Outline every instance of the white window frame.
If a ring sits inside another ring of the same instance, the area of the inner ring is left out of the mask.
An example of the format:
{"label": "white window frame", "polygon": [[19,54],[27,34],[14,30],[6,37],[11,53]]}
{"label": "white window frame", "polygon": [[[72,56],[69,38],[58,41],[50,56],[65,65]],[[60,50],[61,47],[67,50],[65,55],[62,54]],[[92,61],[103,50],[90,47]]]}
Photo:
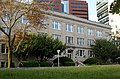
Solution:
{"label": "white window frame", "polygon": [[88,51],[88,55],[89,57],[93,57],[93,51],[89,50]]}
{"label": "white window frame", "polygon": [[87,41],[87,45],[90,46],[94,44],[94,40],[92,39],[88,39]]}
{"label": "white window frame", "polygon": [[29,22],[26,16],[22,16],[21,19],[21,23],[24,24],[29,24]]}
{"label": "white window frame", "polygon": [[[6,44],[3,43],[1,45],[1,53],[3,54],[7,54],[8,52],[8,48],[7,50]],[[2,52],[3,48],[2,47],[3,44],[5,45],[4,52]]]}
{"label": "white window frame", "polygon": [[80,26],[77,26],[77,32],[80,34],[84,34],[84,28]]}
{"label": "white window frame", "polygon": [[66,36],[66,43],[69,44],[73,44],[73,39],[74,41],[73,37],[69,36]]}
{"label": "white window frame", "polygon": [[53,39],[60,39],[61,41],[61,35],[56,34],[52,34]]}
{"label": "white window frame", "polygon": [[101,30],[97,30],[96,33],[97,38],[98,37],[102,37],[102,31]]}
{"label": "white window frame", "polygon": [[3,15],[3,20],[7,22],[8,21],[10,21],[9,14],[8,15],[6,11],[6,14]]}
{"label": "white window frame", "polygon": [[88,35],[92,35],[93,37],[94,33],[94,29],[90,28],[88,28]]}
{"label": "white window frame", "polygon": [[80,46],[84,45],[84,38],[77,38],[77,45],[81,45]]}
{"label": "white window frame", "polygon": [[71,24],[66,24],[66,31],[71,32],[73,32],[73,25]]}
{"label": "white window frame", "polygon": [[78,55],[79,57],[83,57],[84,55],[84,51],[86,50],[78,50]]}
{"label": "white window frame", "polygon": [[61,30],[61,23],[58,21],[53,21],[52,24],[52,28],[57,30]]}

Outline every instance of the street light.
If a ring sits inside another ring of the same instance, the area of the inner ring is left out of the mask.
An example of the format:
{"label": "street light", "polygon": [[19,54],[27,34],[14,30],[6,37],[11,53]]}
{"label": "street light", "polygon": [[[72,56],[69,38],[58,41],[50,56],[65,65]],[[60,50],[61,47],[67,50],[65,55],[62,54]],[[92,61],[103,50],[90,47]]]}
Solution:
{"label": "street light", "polygon": [[58,56],[58,68],[59,66],[59,54],[60,50],[57,50]]}

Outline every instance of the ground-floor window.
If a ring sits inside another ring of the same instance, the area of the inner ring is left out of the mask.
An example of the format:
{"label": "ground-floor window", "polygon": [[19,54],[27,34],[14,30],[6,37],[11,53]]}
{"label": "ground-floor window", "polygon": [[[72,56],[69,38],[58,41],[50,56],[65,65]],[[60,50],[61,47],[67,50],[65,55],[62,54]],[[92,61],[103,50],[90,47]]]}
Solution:
{"label": "ground-floor window", "polygon": [[78,50],[78,56],[84,56],[84,50]]}
{"label": "ground-floor window", "polygon": [[1,68],[5,67],[5,62],[1,62]]}
{"label": "ground-floor window", "polygon": [[71,53],[68,53],[67,56],[69,58],[71,58]]}
{"label": "ground-floor window", "polygon": [[93,57],[93,51],[88,51],[88,55],[89,57]]}
{"label": "ground-floor window", "polygon": [[8,46],[7,48],[6,44],[1,44],[1,53],[5,53],[3,54],[8,53]]}

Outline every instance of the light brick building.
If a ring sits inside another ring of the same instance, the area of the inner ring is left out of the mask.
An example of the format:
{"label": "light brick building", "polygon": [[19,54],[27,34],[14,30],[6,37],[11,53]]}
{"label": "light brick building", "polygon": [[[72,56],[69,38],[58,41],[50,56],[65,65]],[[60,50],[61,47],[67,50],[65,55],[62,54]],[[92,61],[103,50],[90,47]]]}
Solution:
{"label": "light brick building", "polygon": [[[66,56],[74,60],[75,61],[83,61],[87,59],[88,58],[93,57],[93,53],[90,46],[91,45],[93,44],[95,39],[103,38],[105,39],[109,39],[109,35],[107,34],[109,34],[111,29],[110,26],[98,23],[84,19],[78,17],[74,17],[76,16],[66,14],[57,12],[48,12],[46,15],[47,19],[45,21],[46,24],[48,24],[46,27],[46,29],[44,29],[40,32],[44,32],[49,34],[53,36],[53,38],[58,38],[65,43],[66,43],[67,47],[66,51],[65,51],[60,55],[65,56]],[[3,67],[7,61],[7,52],[6,47],[4,42],[0,42],[0,67]],[[16,59],[14,59],[14,62],[16,62]],[[14,64],[17,66],[18,63]],[[0,34],[1,36],[1,31]],[[56,54],[57,56],[57,53]]]}
{"label": "light brick building", "polygon": [[90,57],[93,57],[93,51],[91,49],[90,45],[94,44],[94,40],[97,39],[101,38],[105,39],[109,39],[110,38],[109,34],[110,34],[111,29],[109,25],[106,25],[91,21],[81,18],[71,15],[55,12],[53,12],[49,15],[47,15],[48,18],[46,22],[48,23],[46,24],[49,24],[45,30],[42,32],[45,32],[53,36],[53,38],[58,38],[65,43],[66,43],[67,47],[66,51],[61,54],[65,56],[66,56],[74,60],[75,61],[83,61]]}

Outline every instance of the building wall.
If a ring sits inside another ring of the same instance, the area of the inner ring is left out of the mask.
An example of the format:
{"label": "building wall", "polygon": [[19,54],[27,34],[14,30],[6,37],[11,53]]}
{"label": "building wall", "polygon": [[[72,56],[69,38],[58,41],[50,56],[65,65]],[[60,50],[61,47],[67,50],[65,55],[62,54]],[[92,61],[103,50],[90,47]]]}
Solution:
{"label": "building wall", "polygon": [[[102,24],[97,23],[84,19],[65,14],[54,12],[53,15],[49,15],[46,17],[48,17],[47,21],[49,25],[44,31],[45,32],[51,35],[54,34],[61,36],[59,39],[63,41],[65,43],[66,43],[67,47],[66,52],[65,50],[64,55],[69,57],[75,61],[83,61],[90,57],[92,57],[93,55],[90,56],[90,52],[92,52],[93,53],[91,49],[90,45],[88,45],[88,40],[90,40],[95,41],[93,40],[101,38],[105,39],[109,39],[109,35],[107,34],[109,34],[111,29],[110,30],[110,26]],[[61,29],[57,29],[53,28],[53,22],[56,21],[61,24],[60,25],[59,28]],[[72,26],[73,30],[72,32],[68,32],[66,29],[66,27],[67,29],[66,24],[71,24],[73,27]],[[82,45],[78,45],[77,42],[77,38],[81,38],[84,39],[84,44]],[[66,42],[66,37],[66,36],[73,37],[73,43],[70,43],[72,44]],[[82,27],[84,30],[82,34],[81,34],[77,32],[78,28],[78,26]],[[88,35],[88,29],[92,29],[93,30],[93,34],[92,35]],[[101,32],[100,36],[97,36],[96,33],[98,33],[99,30]],[[83,53],[84,51],[84,53],[81,54],[83,55],[80,55],[81,49]]]}
{"label": "building wall", "polygon": [[[3,49],[2,44],[5,44],[5,42],[2,42],[0,38],[0,67],[7,67],[7,63],[8,59],[7,61],[8,56],[7,52],[7,48],[5,46],[5,49]],[[13,57],[12,60],[14,61],[12,61],[16,67],[17,65],[18,67],[19,63],[18,60],[13,56],[15,55],[11,56]],[[1,51],[4,50],[4,52]]]}
{"label": "building wall", "polygon": [[[71,15],[66,14],[57,12],[48,11],[47,13],[46,11],[46,16],[47,18],[45,22],[47,26],[46,25],[46,29],[41,29],[40,33],[41,32],[47,33],[49,34],[56,38],[57,36],[62,42],[63,40],[63,43],[66,43],[67,49],[60,55],[65,56],[66,56],[72,59],[76,62],[77,61],[83,61],[87,59],[88,58],[93,57],[93,53],[90,46],[91,44],[95,44],[92,42],[96,39],[102,38],[107,39],[109,39],[109,35],[108,35],[110,32],[111,28],[107,25],[102,24],[94,22]],[[1,40],[0,40],[0,66],[4,67],[3,66],[4,62],[7,62],[7,53],[5,52],[6,53],[1,52],[2,50],[6,50],[5,48],[3,49],[2,44],[4,44],[5,43]],[[16,66],[18,66],[18,61],[13,56],[13,61],[14,61]],[[79,46],[78,43],[78,38],[79,40]],[[79,28],[79,32],[78,30]],[[89,40],[89,44],[88,42]],[[56,37],[55,36],[56,34]]]}

